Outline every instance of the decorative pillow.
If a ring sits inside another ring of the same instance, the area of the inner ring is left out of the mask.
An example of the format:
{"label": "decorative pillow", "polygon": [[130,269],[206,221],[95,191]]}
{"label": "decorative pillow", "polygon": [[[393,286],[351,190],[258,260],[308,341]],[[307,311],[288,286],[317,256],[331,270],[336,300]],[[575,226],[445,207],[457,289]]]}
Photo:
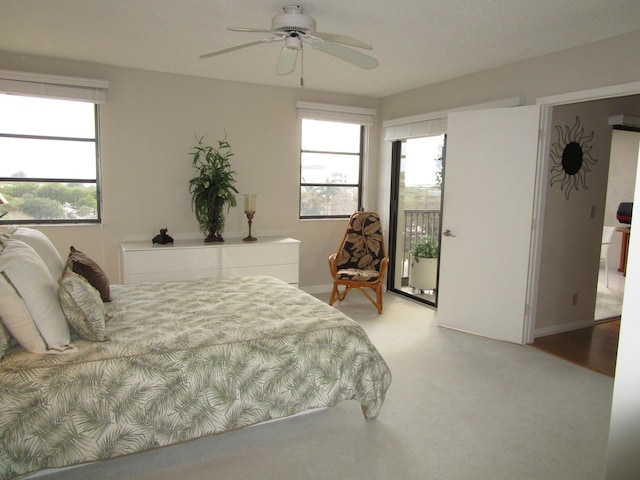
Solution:
{"label": "decorative pillow", "polygon": [[[43,261],[32,247],[21,241],[11,238],[3,241],[5,248],[0,254],[0,271],[4,284],[0,315],[11,333],[25,349],[42,354],[44,342],[44,351],[53,350],[63,351],[69,349],[70,331],[58,300],[57,287]],[[22,301],[27,311],[17,302],[15,297]],[[12,299],[8,294],[11,289],[15,294]]]}
{"label": "decorative pillow", "polygon": [[81,338],[92,341],[104,341],[108,339],[105,335],[106,308],[101,298],[99,292],[82,276],[66,268],[59,282],[58,298],[65,316],[70,326]]}
{"label": "decorative pillow", "polygon": [[18,227],[11,233],[10,238],[22,241],[32,247],[42,259],[47,267],[54,281],[58,279],[62,273],[64,266],[64,261],[57,250],[47,236],[43,233],[35,229],[24,227]]}
{"label": "decorative pillow", "polygon": [[102,300],[106,302],[110,301],[110,294],[109,281],[103,270],[89,257],[80,251],[71,246],[69,256],[67,262],[71,264],[71,267],[74,272],[81,275],[86,278],[93,287],[97,289],[100,294]]}

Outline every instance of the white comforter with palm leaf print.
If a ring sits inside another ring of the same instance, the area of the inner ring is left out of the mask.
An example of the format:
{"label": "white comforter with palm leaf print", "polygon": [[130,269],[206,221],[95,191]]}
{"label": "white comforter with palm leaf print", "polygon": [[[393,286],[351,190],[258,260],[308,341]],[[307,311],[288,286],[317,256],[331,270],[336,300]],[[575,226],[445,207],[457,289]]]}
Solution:
{"label": "white comforter with palm leaf print", "polygon": [[313,408],[332,406],[343,400],[354,399],[361,403],[366,419],[378,416],[392,377],[387,366],[362,329],[354,321],[310,295],[271,277],[247,277],[243,278],[112,286],[112,302],[108,303],[107,333],[112,340],[100,343],[74,339],[78,353],[66,355],[36,355],[15,347],[0,363],[0,478],[7,478],[45,468],[54,468],[115,457],[231,430]]}

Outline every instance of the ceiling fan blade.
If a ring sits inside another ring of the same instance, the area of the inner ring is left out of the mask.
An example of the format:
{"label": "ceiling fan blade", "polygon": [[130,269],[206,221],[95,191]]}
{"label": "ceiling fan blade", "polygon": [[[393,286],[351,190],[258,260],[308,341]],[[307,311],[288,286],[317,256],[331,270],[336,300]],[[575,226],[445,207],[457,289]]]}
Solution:
{"label": "ceiling fan blade", "polygon": [[251,42],[220,50],[201,55],[200,54],[199,58],[203,59],[231,52],[237,50],[245,48],[264,43],[270,43],[274,41],[280,39],[272,38],[266,38],[261,40]]}
{"label": "ceiling fan blade", "polygon": [[298,50],[285,47],[282,48],[279,56],[276,68],[276,73],[279,75],[287,75],[293,72],[295,68],[298,54]]}
{"label": "ceiling fan blade", "polygon": [[244,27],[226,27],[229,31],[248,32],[268,33],[272,33],[271,30],[265,29],[248,28]]}
{"label": "ceiling fan blade", "polygon": [[308,36],[316,37],[322,40],[328,41],[345,45],[347,45],[364,49],[371,50],[374,48],[371,45],[361,41],[353,37],[345,35],[336,34],[321,32],[311,32]]}
{"label": "ceiling fan blade", "polygon": [[378,61],[372,57],[333,42],[320,40],[315,40],[310,42],[313,48],[324,52],[334,56],[359,67],[366,69],[372,69],[378,67]]}

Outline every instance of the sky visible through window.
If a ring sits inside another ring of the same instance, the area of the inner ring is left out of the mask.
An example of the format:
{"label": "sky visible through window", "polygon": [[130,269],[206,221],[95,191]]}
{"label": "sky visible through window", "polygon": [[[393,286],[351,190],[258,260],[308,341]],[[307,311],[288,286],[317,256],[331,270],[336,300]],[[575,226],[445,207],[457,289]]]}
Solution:
{"label": "sky visible through window", "polygon": [[[360,124],[355,124],[304,119],[302,124],[307,127],[302,129],[301,147],[303,151],[320,152],[338,152],[344,154],[358,154],[360,149]],[[359,174],[359,159],[357,155],[321,154],[310,154],[302,153],[302,160],[301,181],[311,183],[335,182],[339,178],[345,183],[357,183]]]}
{"label": "sky visible through window", "polygon": [[[96,179],[95,142],[73,142],[62,140],[35,140],[19,138],[0,137],[0,177],[11,177],[22,171],[26,177],[45,178]],[[66,138],[95,140],[95,124],[94,105],[90,103],[0,94],[0,133],[36,136],[40,135]]]}
{"label": "sky visible through window", "polygon": [[437,185],[436,173],[442,166],[441,162],[435,161],[441,157],[444,140],[444,135],[436,135],[438,136],[423,137],[406,140],[405,151],[406,160],[400,164],[405,173],[405,186],[426,185]]}

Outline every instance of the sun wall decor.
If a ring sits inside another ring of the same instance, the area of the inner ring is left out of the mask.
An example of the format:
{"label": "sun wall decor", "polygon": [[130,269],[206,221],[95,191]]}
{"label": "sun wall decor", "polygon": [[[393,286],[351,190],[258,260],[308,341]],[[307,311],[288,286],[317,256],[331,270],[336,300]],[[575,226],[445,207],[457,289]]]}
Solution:
{"label": "sun wall decor", "polygon": [[593,145],[594,131],[587,135],[581,125],[577,116],[573,128],[567,125],[563,127],[556,125],[557,141],[552,144],[550,151],[550,158],[552,162],[550,186],[561,181],[560,189],[564,192],[567,201],[571,192],[580,188],[587,189],[585,175],[591,171],[590,167],[598,162],[591,155]]}

